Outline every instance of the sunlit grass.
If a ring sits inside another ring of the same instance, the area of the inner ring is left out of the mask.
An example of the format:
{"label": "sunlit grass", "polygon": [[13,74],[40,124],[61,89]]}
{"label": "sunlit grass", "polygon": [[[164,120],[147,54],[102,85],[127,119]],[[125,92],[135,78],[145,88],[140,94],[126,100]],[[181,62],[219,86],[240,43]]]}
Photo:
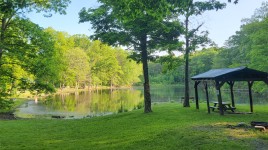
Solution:
{"label": "sunlit grass", "polygon": [[[267,132],[261,132],[257,130],[249,128],[227,128],[228,124],[234,126],[241,122],[244,122],[249,125],[250,121],[268,121],[268,106],[262,105],[253,106],[256,113],[250,114],[227,114],[221,117],[218,112],[207,113],[205,104],[200,104],[200,110],[196,110],[194,106],[190,108],[183,108],[181,104],[175,103],[167,103],[163,104],[157,104],[153,105],[153,113],[144,114],[142,110],[136,110],[131,112],[123,113],[115,115],[98,117],[89,119],[66,120],[48,119],[26,119],[10,121],[0,121],[0,127],[1,131],[0,138],[0,149],[79,149],[131,149],[152,149],[156,150],[171,149],[177,150],[178,149],[205,149],[244,149],[242,150],[262,149],[268,146],[268,136]],[[237,105],[239,111],[249,111],[249,105]]]}

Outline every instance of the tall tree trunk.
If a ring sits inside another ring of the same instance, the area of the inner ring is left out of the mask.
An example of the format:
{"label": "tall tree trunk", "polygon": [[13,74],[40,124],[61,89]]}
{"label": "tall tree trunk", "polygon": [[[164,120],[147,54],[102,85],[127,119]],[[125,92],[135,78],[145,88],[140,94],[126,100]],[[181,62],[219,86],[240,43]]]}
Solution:
{"label": "tall tree trunk", "polygon": [[185,91],[184,100],[183,107],[190,107],[189,98],[189,55],[190,51],[189,46],[189,35],[188,30],[189,18],[190,17],[186,16],[185,25],[186,29],[185,38],[186,42],[185,53]]}
{"label": "tall tree trunk", "polygon": [[144,103],[145,107],[144,108],[144,112],[147,113],[152,112],[151,106],[151,102],[150,87],[149,81],[148,66],[148,61],[147,44],[147,38],[146,34],[142,36],[141,41],[141,43],[140,47],[141,45],[142,57],[143,68],[144,82]]}

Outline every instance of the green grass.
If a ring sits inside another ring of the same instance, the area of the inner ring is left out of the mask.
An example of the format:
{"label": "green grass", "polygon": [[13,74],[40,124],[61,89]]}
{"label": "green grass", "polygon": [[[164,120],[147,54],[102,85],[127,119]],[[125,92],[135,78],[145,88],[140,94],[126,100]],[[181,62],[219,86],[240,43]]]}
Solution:
{"label": "green grass", "polygon": [[[227,128],[227,125],[236,125],[240,122],[244,122],[249,124],[250,121],[268,121],[268,106],[262,105],[254,106],[254,114],[228,114],[221,116],[217,113],[207,114],[205,104],[201,104],[201,110],[196,110],[193,105],[191,108],[183,108],[181,104],[173,103],[167,103],[163,104],[153,104],[153,113],[144,114],[142,110],[137,110],[130,112],[107,116],[93,118],[89,119],[69,120],[63,120],[51,119],[47,120],[41,119],[25,119],[5,121],[0,121],[0,149],[18,149],[20,150],[25,149],[29,150],[34,149],[77,149],[101,149],[105,150],[109,149],[143,150],[161,150],[165,149],[170,150],[184,149],[182,150],[205,149],[203,150],[212,149],[241,149],[245,150],[260,149],[264,149],[268,147],[268,133],[257,131],[254,129],[234,128],[236,129]],[[249,111],[249,105],[238,105],[238,111]]]}

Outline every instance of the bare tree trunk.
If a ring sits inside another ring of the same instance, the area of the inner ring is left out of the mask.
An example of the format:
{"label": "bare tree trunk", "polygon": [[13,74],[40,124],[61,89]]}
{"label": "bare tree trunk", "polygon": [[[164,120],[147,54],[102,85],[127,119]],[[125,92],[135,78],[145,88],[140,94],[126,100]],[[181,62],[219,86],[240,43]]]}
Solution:
{"label": "bare tree trunk", "polygon": [[145,113],[149,113],[152,112],[151,106],[151,102],[150,87],[149,81],[148,66],[148,61],[147,44],[147,38],[146,34],[144,35],[143,35],[141,40],[141,44],[140,47],[141,45],[142,57],[143,68],[144,82],[144,106],[145,104],[144,111]]}

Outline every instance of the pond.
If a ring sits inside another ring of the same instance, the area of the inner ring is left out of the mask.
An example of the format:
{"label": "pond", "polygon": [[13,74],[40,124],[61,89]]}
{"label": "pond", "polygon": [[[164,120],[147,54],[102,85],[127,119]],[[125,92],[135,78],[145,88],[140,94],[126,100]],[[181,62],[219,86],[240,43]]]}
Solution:
{"label": "pond", "polygon": [[[88,118],[96,116],[100,116],[130,111],[137,109],[143,108],[143,87],[136,87],[131,89],[104,90],[86,91],[81,92],[77,93],[72,93],[58,94],[45,100],[40,100],[36,103],[35,101],[29,101],[19,107],[15,113],[16,116],[24,118],[34,118],[36,117],[40,118],[63,117],[67,119],[78,118]],[[184,89],[176,86],[165,86],[161,87],[151,87],[151,95],[152,103],[167,102],[181,103],[181,98],[184,94]],[[249,103],[247,90],[236,90],[234,94],[235,94],[235,100],[236,104]],[[267,92],[263,94],[254,93],[253,98],[254,104],[268,104],[268,96]],[[216,101],[216,92],[212,87],[209,91],[209,96],[211,101]],[[223,101],[227,101],[230,99],[229,90],[222,90]],[[199,92],[201,102],[205,102],[205,96],[204,92],[201,88]],[[192,92],[190,96],[194,96]],[[193,102],[191,105],[194,106]]]}

